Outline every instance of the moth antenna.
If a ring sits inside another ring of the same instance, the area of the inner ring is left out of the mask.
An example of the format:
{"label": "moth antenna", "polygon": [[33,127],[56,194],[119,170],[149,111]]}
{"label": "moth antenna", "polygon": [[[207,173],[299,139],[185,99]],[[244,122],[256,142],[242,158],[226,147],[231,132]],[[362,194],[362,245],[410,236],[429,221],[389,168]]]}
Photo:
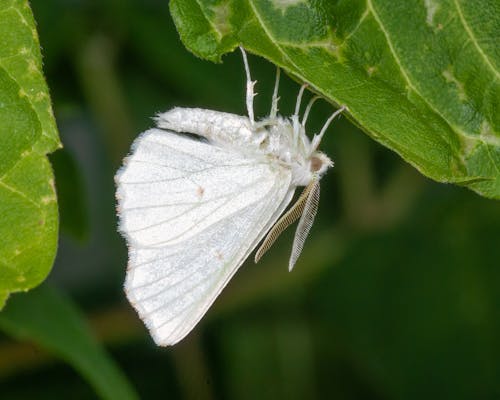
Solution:
{"label": "moth antenna", "polygon": [[254,91],[254,87],[257,81],[252,81],[251,79],[250,70],[248,62],[246,53],[243,47],[239,46],[242,53],[243,59],[246,75],[247,80],[246,85],[246,103],[248,115],[252,126],[255,124],[254,116],[253,103],[253,99],[255,95]]}
{"label": "moth antenna", "polygon": [[312,226],[318,209],[320,194],[320,185],[318,179],[314,179],[309,185],[310,188],[307,194],[307,197],[304,203],[303,210],[295,233],[292,250],[289,262],[289,271],[293,271],[292,270],[303,249],[304,244]]}
{"label": "moth antenna", "polygon": [[275,119],[277,115],[278,109],[278,103],[279,99],[278,94],[279,85],[280,77],[280,68],[278,67],[277,66],[275,83],[273,92],[271,109],[270,114],[270,119]]}
{"label": "moth antenna", "polygon": [[319,134],[314,136],[312,142],[312,147],[311,145],[312,152],[316,151],[322,139],[322,138],[330,124],[336,116],[343,112],[343,111],[347,109],[346,105],[342,107],[335,111],[327,120],[321,130]]}
{"label": "moth antenna", "polygon": [[302,214],[311,190],[313,189],[313,184],[314,180],[304,189],[300,196],[291,208],[279,219],[268,233],[255,255],[254,260],[256,264],[271,247],[284,230],[298,219]]}
{"label": "moth antenna", "polygon": [[298,94],[296,104],[295,111],[293,115],[292,116],[293,127],[294,143],[298,143],[299,134],[300,130],[299,115],[301,103],[302,98],[304,91],[308,85],[309,84],[305,83],[301,87]]}
{"label": "moth antenna", "polygon": [[314,96],[309,102],[306,108],[302,121],[301,125],[305,128],[306,123],[311,109],[314,103],[319,99],[320,99],[320,96]]}

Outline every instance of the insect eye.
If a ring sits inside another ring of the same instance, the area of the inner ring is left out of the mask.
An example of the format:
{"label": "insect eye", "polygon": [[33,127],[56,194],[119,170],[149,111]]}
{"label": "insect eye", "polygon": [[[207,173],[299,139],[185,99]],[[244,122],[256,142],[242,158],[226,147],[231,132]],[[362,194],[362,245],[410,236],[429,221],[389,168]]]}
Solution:
{"label": "insect eye", "polygon": [[323,164],[323,162],[319,157],[313,156],[310,160],[310,168],[311,172],[317,172],[322,168]]}

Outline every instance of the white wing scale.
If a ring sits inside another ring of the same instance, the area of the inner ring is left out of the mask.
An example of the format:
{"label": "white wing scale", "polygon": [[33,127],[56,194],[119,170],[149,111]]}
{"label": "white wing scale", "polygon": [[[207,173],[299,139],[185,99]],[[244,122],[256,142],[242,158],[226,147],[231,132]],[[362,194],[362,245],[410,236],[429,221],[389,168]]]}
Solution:
{"label": "white wing scale", "polygon": [[151,129],[138,138],[124,166],[117,175],[120,227],[129,245],[129,265],[125,285],[127,296],[149,328],[156,342],[161,345],[171,345],[182,339],[200,319],[232,276],[290,202],[294,189],[290,188],[291,172],[277,164],[254,156],[247,158],[239,152],[157,129]]}

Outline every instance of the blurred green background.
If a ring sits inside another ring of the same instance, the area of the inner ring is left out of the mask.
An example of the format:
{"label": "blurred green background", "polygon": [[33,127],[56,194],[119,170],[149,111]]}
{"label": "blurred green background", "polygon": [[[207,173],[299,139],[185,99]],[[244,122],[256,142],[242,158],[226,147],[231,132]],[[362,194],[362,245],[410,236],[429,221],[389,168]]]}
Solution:
{"label": "blurred green background", "polygon": [[[239,52],[228,55],[220,66],[196,58],[183,47],[170,17],[167,0],[31,0],[31,5],[38,25],[45,70],[64,149],[52,155],[60,203],[61,231],[57,260],[47,283],[65,291],[84,311],[95,334],[122,369],[142,398],[257,399],[425,399],[500,399],[500,206],[460,187],[432,183],[343,118],[333,123],[321,147],[337,164],[322,180],[322,196],[319,213],[303,254],[292,274],[286,270],[293,229],[286,233],[258,265],[247,261],[191,335],[173,348],[157,348],[122,293],[126,262],[126,246],[116,229],[113,175],[136,135],[153,125],[151,117],[174,106],[199,107],[244,114],[244,72]],[[0,399],[96,399],[92,388],[68,365],[33,345],[0,336]],[[268,61],[250,56],[253,78],[258,80],[256,106],[259,117],[269,111],[275,68]],[[291,115],[299,85],[288,78],[282,79],[280,112]],[[311,133],[317,131],[333,109],[325,102],[314,107],[309,126]]]}

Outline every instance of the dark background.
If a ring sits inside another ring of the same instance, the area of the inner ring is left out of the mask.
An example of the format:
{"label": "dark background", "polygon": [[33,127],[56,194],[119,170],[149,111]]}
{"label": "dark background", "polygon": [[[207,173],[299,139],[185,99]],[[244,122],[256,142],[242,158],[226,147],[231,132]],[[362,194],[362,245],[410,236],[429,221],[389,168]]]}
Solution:
{"label": "dark background", "polygon": [[[174,106],[191,106],[244,114],[244,72],[239,51],[226,56],[219,66],[196,58],[182,46],[169,14],[167,1],[153,0],[31,0],[38,26],[45,70],[64,149],[52,155],[61,208],[61,232],[58,256],[49,280],[70,295],[85,312],[94,331],[144,399],[169,398],[230,399],[302,399],[321,398],[352,399],[500,399],[500,206],[463,188],[430,182],[390,151],[375,143],[343,117],[332,124],[321,147],[337,164],[322,180],[322,196],[318,217],[303,254],[292,273],[286,271],[293,229],[286,233],[257,266],[248,260],[190,336],[173,348],[157,348],[121,292],[126,263],[126,245],[116,231],[113,175],[136,135],[153,125],[151,117]],[[1,337],[0,342],[0,399],[95,399],[92,389],[72,368],[33,346]],[[271,63],[250,55],[252,75],[257,81],[257,116],[268,113],[275,71]],[[285,76],[280,89],[282,114],[291,115],[299,85]],[[324,101],[314,107],[309,124],[310,133],[317,132],[333,107]]]}

